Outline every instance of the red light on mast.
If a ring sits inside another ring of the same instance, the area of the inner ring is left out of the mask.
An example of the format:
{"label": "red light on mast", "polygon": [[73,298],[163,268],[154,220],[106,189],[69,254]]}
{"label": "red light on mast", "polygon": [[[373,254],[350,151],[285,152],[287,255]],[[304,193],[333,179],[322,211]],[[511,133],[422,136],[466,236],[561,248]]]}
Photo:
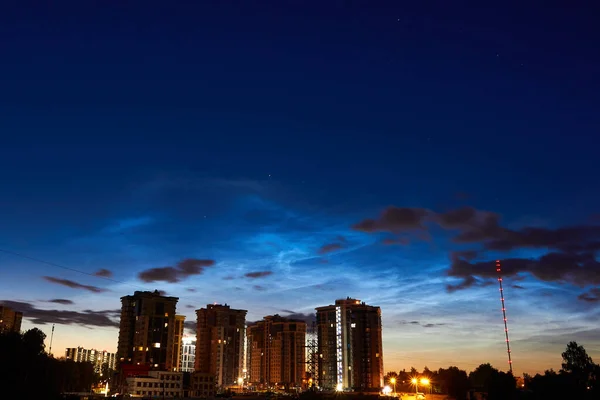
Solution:
{"label": "red light on mast", "polygon": [[500,260],[496,260],[496,270],[498,274],[499,291],[502,295],[501,300],[504,327],[505,337],[505,343],[506,341],[508,359],[509,367],[511,373],[513,372],[512,365],[511,353],[509,340],[509,336],[508,332],[506,311],[504,294],[503,293],[502,278],[500,274],[501,272],[501,265]]}

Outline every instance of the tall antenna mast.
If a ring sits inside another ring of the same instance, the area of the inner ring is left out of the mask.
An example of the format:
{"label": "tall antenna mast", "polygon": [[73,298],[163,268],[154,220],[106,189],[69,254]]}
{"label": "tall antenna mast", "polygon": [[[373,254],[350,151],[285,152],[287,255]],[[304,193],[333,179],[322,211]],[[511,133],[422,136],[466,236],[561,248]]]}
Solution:
{"label": "tall antenna mast", "polygon": [[52,326],[50,342],[49,349],[49,355],[52,355],[52,346],[53,336],[55,327],[54,323]]}
{"label": "tall antenna mast", "polygon": [[498,274],[499,289],[501,297],[502,311],[503,315],[504,327],[506,341],[509,369],[511,373],[513,372],[510,346],[508,329],[507,324],[506,310],[503,289],[501,271],[501,265],[500,260],[496,260],[496,271]]}

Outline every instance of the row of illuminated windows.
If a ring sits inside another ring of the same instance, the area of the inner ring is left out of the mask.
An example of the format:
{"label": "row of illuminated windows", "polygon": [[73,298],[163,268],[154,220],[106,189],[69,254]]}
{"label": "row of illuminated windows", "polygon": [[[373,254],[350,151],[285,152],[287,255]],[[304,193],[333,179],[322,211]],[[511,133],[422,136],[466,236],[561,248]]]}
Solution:
{"label": "row of illuminated windows", "polygon": [[152,395],[156,396],[163,395],[170,397],[178,396],[181,393],[179,392],[163,392],[165,393],[158,391],[136,391],[136,394],[139,395],[147,395],[152,396]]}
{"label": "row of illuminated windows", "polygon": [[[158,388],[163,388],[163,384],[162,383],[154,382],[154,386],[152,382],[137,382],[137,387],[146,387],[153,388],[151,387]],[[168,388],[180,388],[180,384],[171,383],[169,387],[169,383],[165,383],[167,389]]]}

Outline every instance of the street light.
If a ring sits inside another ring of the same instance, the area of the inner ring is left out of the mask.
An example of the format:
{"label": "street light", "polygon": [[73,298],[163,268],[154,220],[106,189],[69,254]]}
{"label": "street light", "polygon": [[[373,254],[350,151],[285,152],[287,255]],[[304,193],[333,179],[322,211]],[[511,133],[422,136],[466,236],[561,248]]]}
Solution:
{"label": "street light", "polygon": [[430,384],[430,380],[426,378],[421,378],[420,381],[416,378],[412,378],[411,381],[415,386],[415,400],[418,400],[418,387],[419,381],[422,385],[426,385],[425,386]]}
{"label": "street light", "polygon": [[390,383],[394,384],[393,385],[393,393],[395,397],[396,395],[396,378],[392,377],[391,379],[390,377]]}

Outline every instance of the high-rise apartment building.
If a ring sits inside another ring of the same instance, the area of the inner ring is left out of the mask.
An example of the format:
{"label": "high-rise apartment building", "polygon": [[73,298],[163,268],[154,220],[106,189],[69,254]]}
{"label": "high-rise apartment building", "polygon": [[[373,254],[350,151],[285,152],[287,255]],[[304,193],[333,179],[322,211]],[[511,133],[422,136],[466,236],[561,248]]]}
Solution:
{"label": "high-rise apartment building", "polygon": [[381,320],[381,311],[379,307],[370,306],[356,299],[349,298],[336,301],[334,305],[317,308],[318,349],[319,353],[319,383],[322,387],[339,390],[351,389],[364,391],[379,390],[383,385],[382,325]]}
{"label": "high-rise apartment building", "polygon": [[228,305],[213,304],[196,311],[197,317],[197,324],[195,368],[196,372],[210,374],[215,377],[214,382],[220,388],[236,385],[243,372],[244,354],[245,324],[246,310],[231,309]]}
{"label": "high-rise apartment building", "polygon": [[147,365],[151,368],[166,371],[178,371],[180,359],[181,339],[183,335],[184,316],[176,316],[177,297],[161,296],[158,291],[151,292],[147,291],[137,291],[131,296],[125,296],[121,298],[122,305],[117,355],[119,363],[138,365]]}
{"label": "high-rise apartment building", "polygon": [[93,364],[95,372],[100,373],[103,371],[103,366],[106,364],[110,370],[115,370],[116,366],[116,354],[105,351],[99,351],[95,349],[85,349],[81,347],[75,348],[67,348],[65,352],[65,358],[77,362],[89,362]]}
{"label": "high-rise apartment building", "polygon": [[6,306],[0,305],[0,333],[5,332],[20,332],[21,328],[21,324],[23,316],[23,313],[14,310]]}
{"label": "high-rise apartment building", "polygon": [[255,386],[264,387],[301,387],[305,371],[305,345],[307,325],[305,321],[284,318],[278,315],[273,316],[267,316],[262,320],[248,327],[247,332],[247,342],[249,382]]}
{"label": "high-rise apartment building", "polygon": [[180,366],[180,372],[194,372],[195,364],[196,340],[195,338],[188,337],[184,337],[182,341],[181,361]]}

